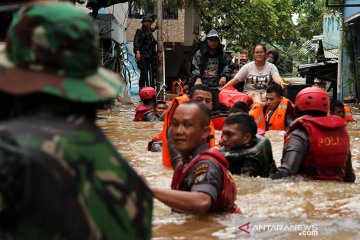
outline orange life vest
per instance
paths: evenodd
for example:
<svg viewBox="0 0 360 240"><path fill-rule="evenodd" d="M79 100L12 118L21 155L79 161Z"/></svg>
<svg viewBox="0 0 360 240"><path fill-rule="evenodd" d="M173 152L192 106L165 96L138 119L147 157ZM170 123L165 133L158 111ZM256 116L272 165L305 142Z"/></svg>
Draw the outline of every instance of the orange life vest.
<svg viewBox="0 0 360 240"><path fill-rule="evenodd" d="M263 112L263 107L259 104L253 104L249 112L249 115L252 115L257 125L257 127L265 131L265 118Z"/></svg>
<svg viewBox="0 0 360 240"><path fill-rule="evenodd" d="M275 110L272 114L267 125L268 127L267 131L270 130L286 130L285 121L286 114L289 102L291 105L292 103L292 102L286 98L284 96L281 101ZM268 107L266 110L265 116L267 116L270 110Z"/></svg>
<svg viewBox="0 0 360 240"><path fill-rule="evenodd" d="M236 186L231 174L228 170L228 163L224 156L220 151L215 148L209 148L194 159L186 166L184 168L183 162L177 165L172 179L171 188L177 190L182 190L182 184L184 180L188 175L192 168L200 161L205 160L212 161L216 162L223 172L223 182L220 194L212 207L212 210L217 211L229 212L234 213L241 213L240 209L236 208L235 202L237 194L236 195L237 190Z"/></svg>
<svg viewBox="0 0 360 240"><path fill-rule="evenodd" d="M180 104L191 99L185 94L183 95L175 98L171 103L171 108L167 109L165 114L163 127L162 136L162 143L163 141L162 150L162 162L164 167L168 168L172 168L172 166L170 154L168 147L167 134L168 130L170 127L173 116L176 109Z"/></svg>
<svg viewBox="0 0 360 240"><path fill-rule="evenodd" d="M172 83L171 92L173 94L184 94L184 91L182 86L180 82L176 80L175 79Z"/></svg>
<svg viewBox="0 0 360 240"><path fill-rule="evenodd" d="M168 168L172 168L171 156L170 155L167 137L167 133L171 125L171 122L173 118L174 113L177 107L184 102L190 100L189 96L185 94L184 95L177 97L172 101L171 108L166 111L165 115L163 128L162 133L162 162L164 167ZM210 140L209 144L211 148L215 146L215 131L214 125L211 120L210 122L210 126L211 130L210 134L214 137Z"/></svg>
<svg viewBox="0 0 360 240"><path fill-rule="evenodd" d="M351 110L352 109L348 106L346 106L344 107L345 113L345 120L348 122L354 122L355 120L352 115Z"/></svg>

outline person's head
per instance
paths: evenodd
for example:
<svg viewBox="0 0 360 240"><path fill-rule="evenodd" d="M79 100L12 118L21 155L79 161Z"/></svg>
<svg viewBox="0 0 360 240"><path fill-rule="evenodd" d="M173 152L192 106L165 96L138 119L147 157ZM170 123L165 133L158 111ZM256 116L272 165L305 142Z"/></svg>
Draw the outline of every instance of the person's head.
<svg viewBox="0 0 360 240"><path fill-rule="evenodd" d="M276 64L278 60L279 56L278 51L275 49L270 49L267 53L267 61L271 63Z"/></svg>
<svg viewBox="0 0 360 240"><path fill-rule="evenodd" d="M231 63L229 66L230 70L234 73L237 73L238 72L240 67L239 66L237 63Z"/></svg>
<svg viewBox="0 0 360 240"><path fill-rule="evenodd" d="M163 100L159 100L157 101L156 110L159 115L163 114L163 113L166 109L166 102Z"/></svg>
<svg viewBox="0 0 360 240"><path fill-rule="evenodd" d="M217 49L220 43L220 37L217 31L213 29L209 31L206 36L206 41L208 48L213 49Z"/></svg>
<svg viewBox="0 0 360 240"><path fill-rule="evenodd" d="M266 46L263 44L257 44L254 49L254 53L253 51L254 56L253 57L254 61L258 62L262 62L265 63L266 59Z"/></svg>
<svg viewBox="0 0 360 240"><path fill-rule="evenodd" d="M98 35L92 17L68 3L50 2L48 3L28 5L20 12L9 28L5 52L0 54L0 92L15 96L26 96L34 94L47 96L51 95L57 98L67 101L81 104L96 103L113 98L117 95L123 84L116 75L100 67L98 51ZM44 101L43 105L51 105L51 101Z"/></svg>
<svg viewBox="0 0 360 240"><path fill-rule="evenodd" d="M250 109L247 103L240 101L236 102L230 109L228 115L229 113L229 116L240 113L248 113Z"/></svg>
<svg viewBox="0 0 360 240"><path fill-rule="evenodd" d="M275 110L276 108L282 100L283 98L283 93L282 89L279 85L275 84L272 84L268 86L266 90L266 103L267 107L271 110Z"/></svg>
<svg viewBox="0 0 360 240"><path fill-rule="evenodd" d="M145 88L141 88L139 92L140 100L146 105L151 104L149 103L155 104L156 102L156 98L157 92L154 88L150 87L143 87Z"/></svg>
<svg viewBox="0 0 360 240"><path fill-rule="evenodd" d="M248 60L247 53L243 52L244 53L240 53L239 59L241 64L244 64L248 62Z"/></svg>
<svg viewBox="0 0 360 240"><path fill-rule="evenodd" d="M197 84L192 87L190 93L190 99L204 103L209 109L210 111L212 108L212 92L209 86L208 86L204 84Z"/></svg>
<svg viewBox="0 0 360 240"><path fill-rule="evenodd" d="M227 117L224 123L224 126L222 130L222 135L223 145L226 151L230 151L235 149L240 146L248 143L256 137L257 127L254 117L248 114L244 113L242 114L238 114L232 115Z"/></svg>
<svg viewBox="0 0 360 240"><path fill-rule="evenodd" d="M210 111L203 103L193 100L189 100L180 105L175 111L171 124L171 134L174 144L175 149L180 152L181 155L188 155L192 153L196 148L205 143L210 134Z"/></svg>
<svg viewBox="0 0 360 240"><path fill-rule="evenodd" d="M304 115L319 116L326 116L329 110L329 97L327 93L322 89L317 87L308 87L303 89L296 95L295 104L295 109L298 117L300 117Z"/></svg>
<svg viewBox="0 0 360 240"><path fill-rule="evenodd" d="M143 26L149 29L150 29L152 24L154 21L154 19L152 15L150 14L145 15L142 19L142 22Z"/></svg>
<svg viewBox="0 0 360 240"><path fill-rule="evenodd" d="M340 101L335 99L330 102L330 115L335 115L339 116L343 118L345 118L345 111L344 104Z"/></svg>

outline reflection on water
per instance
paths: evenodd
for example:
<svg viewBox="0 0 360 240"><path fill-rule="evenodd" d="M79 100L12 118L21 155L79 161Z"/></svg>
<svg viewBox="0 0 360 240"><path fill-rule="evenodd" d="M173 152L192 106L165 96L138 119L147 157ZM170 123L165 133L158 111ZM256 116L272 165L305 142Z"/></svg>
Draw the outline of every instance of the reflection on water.
<svg viewBox="0 0 360 240"><path fill-rule="evenodd" d="M244 215L224 214L211 214L207 216L173 213L167 206L156 200L153 221L153 239L188 239L192 238L203 239L360 239L360 190L359 186L360 178L360 123L352 123L347 126L351 139L351 147L353 163L358 180L353 184L325 181L312 181L303 179L281 180L273 181L269 179L234 176L238 190L237 203ZM145 175L150 184L166 187L170 187L172 171L163 169L161 162L161 153L148 152L146 148L148 141L162 129L162 123L138 122L133 122L134 112L134 105L116 106L110 110L102 110L97 114L103 118L98 120L98 124L113 143L139 173ZM283 132L273 131L265 133L272 143L274 158L279 166L283 142ZM360 112L357 107L354 112L356 114ZM360 121L360 114L354 116ZM216 132L218 137L220 132Z"/></svg>

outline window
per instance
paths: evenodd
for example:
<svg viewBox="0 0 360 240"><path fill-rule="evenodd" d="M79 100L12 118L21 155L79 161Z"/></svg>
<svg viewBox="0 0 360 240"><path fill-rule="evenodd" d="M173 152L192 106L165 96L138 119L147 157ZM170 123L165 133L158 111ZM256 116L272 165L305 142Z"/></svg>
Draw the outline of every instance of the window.
<svg viewBox="0 0 360 240"><path fill-rule="evenodd" d="M132 2L129 6L129 13L128 17L131 18L140 19L144 16L148 14L152 14L152 15L156 16L155 12L156 6L157 5L153 2L148 2L145 4L139 4ZM178 11L177 7L173 6L167 2L165 4L164 2L163 15L163 19L178 19Z"/></svg>

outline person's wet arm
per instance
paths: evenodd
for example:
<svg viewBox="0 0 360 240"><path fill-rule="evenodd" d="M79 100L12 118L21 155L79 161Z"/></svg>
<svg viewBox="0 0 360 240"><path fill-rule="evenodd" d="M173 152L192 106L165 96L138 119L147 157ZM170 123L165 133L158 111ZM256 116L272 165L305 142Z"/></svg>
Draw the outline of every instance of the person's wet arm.
<svg viewBox="0 0 360 240"><path fill-rule="evenodd" d="M207 213L210 207L212 202L211 198L208 194L201 192L191 192L176 190L168 189L157 187L153 187L152 190L155 198L172 208L186 212L194 213L203 214Z"/></svg>
<svg viewBox="0 0 360 240"><path fill-rule="evenodd" d="M344 182L355 182L356 178L356 176L353 169L351 159L351 152L349 151L346 163L345 171Z"/></svg>
<svg viewBox="0 0 360 240"><path fill-rule="evenodd" d="M309 145L308 136L305 130L295 130L291 135L288 143L284 147L283 154L281 162L281 166L278 167L278 171L274 173L271 177L273 179L278 179L291 176L296 175L300 166L308 151Z"/></svg>
<svg viewBox="0 0 360 240"><path fill-rule="evenodd" d="M192 176L192 180L193 184L191 188L191 192L201 192L207 194L211 199L211 207L213 206L220 195L223 182L223 173L221 169L215 162L203 160L195 165L193 169L189 175Z"/></svg>

